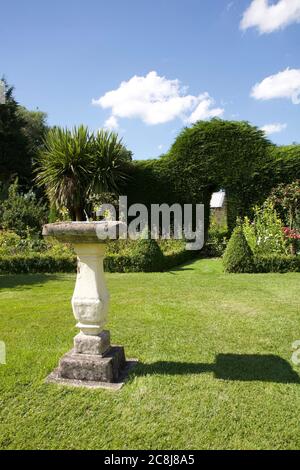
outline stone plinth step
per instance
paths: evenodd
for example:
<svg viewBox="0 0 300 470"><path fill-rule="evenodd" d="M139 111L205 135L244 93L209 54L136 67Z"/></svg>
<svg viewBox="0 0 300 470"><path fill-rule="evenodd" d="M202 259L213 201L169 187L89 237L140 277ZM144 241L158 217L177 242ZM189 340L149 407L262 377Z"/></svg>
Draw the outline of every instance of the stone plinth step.
<svg viewBox="0 0 300 470"><path fill-rule="evenodd" d="M130 370L137 364L137 360L126 361L125 356L124 348L120 346L112 346L105 356L95 355L77 354L74 349L61 358L58 368L51 374L47 377L46 382L79 387L94 388L106 388L114 390L118 390L124 385L124 381Z"/></svg>

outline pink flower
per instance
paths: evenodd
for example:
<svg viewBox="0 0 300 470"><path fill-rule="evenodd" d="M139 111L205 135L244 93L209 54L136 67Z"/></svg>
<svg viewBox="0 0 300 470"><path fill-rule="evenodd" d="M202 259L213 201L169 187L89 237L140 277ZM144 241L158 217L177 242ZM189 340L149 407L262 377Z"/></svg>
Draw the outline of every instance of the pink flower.
<svg viewBox="0 0 300 470"><path fill-rule="evenodd" d="M291 229L288 227L284 227L283 230L283 232L286 238L293 240L300 240L300 233L295 229Z"/></svg>

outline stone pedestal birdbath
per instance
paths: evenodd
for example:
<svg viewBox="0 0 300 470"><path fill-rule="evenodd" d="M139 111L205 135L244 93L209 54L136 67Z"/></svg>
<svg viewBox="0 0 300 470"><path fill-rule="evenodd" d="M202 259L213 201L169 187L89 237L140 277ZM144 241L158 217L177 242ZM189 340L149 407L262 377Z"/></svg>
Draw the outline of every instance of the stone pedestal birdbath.
<svg viewBox="0 0 300 470"><path fill-rule="evenodd" d="M62 242L72 244L78 257L78 269L76 283L72 301L73 312L77 323L77 328L81 331L74 337L74 348L60 359L59 366L48 378L48 382L52 382L79 386L98 387L111 385L112 388L119 388L129 367L133 362L126 362L124 348L120 346L112 346L110 342L110 332L104 329L108 318L109 296L104 277L103 262L105 254L105 246L107 238L114 237L119 230L127 227L120 222L74 222L49 224L44 226L42 234L46 237L53 237Z"/></svg>

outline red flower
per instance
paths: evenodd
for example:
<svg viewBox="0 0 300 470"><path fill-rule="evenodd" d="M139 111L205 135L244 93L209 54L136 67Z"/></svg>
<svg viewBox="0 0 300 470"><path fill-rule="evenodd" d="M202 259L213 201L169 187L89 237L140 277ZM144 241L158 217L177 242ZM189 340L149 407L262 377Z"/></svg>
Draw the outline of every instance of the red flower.
<svg viewBox="0 0 300 470"><path fill-rule="evenodd" d="M293 240L300 240L300 234L297 230L293 229L291 229L288 227L284 227L283 230L283 232L286 238Z"/></svg>

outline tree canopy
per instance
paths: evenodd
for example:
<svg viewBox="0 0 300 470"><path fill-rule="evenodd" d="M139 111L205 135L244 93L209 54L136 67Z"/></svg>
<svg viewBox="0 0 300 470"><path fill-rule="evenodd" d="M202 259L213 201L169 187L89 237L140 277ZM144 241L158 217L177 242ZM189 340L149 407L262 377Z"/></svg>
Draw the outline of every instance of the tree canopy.
<svg viewBox="0 0 300 470"><path fill-rule="evenodd" d="M229 225L234 226L237 216L244 216L260 198L260 192L256 190L261 186L260 174L264 166L268 165L269 159L269 151L271 144L266 138L262 131L246 122L237 122L214 119L208 122L201 121L189 128L185 128L179 135L171 148L169 154L165 157L168 161L171 175L178 191L189 196L191 200L197 200L199 194L206 190L212 192L221 188L226 190L229 202Z"/></svg>
<svg viewBox="0 0 300 470"><path fill-rule="evenodd" d="M5 80L5 103L0 104L0 182L9 183L17 177L21 186L30 187L32 183L32 163L38 148L41 144L45 133L47 129L46 122L46 114L38 111L29 111L18 104L13 95L13 87L10 87Z"/></svg>

